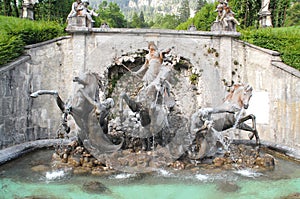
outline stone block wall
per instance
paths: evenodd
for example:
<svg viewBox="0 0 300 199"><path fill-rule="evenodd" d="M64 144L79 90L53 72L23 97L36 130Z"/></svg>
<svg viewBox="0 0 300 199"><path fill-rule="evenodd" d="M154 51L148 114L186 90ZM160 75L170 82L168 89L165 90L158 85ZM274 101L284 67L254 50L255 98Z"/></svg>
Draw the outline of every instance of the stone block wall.
<svg viewBox="0 0 300 199"><path fill-rule="evenodd" d="M32 129L26 127L30 121L30 115L31 103L29 99L28 95L30 88L32 76L28 71L29 67L26 61L30 60L30 56L24 56L19 59L14 64L1 68L0 85L0 103L1 107L0 122L0 133L1 137L0 142L0 148L18 143L21 143L34 138L32 138Z"/></svg>
<svg viewBox="0 0 300 199"><path fill-rule="evenodd" d="M253 96L250 102L248 113L253 113L256 117L258 130L262 140L264 140L300 149L300 71L297 70L282 63L278 52L265 49L237 40L234 43L234 48L232 59L233 72L235 72L235 78L240 75L242 79L254 87L254 91Z"/></svg>
<svg viewBox="0 0 300 199"><path fill-rule="evenodd" d="M287 66L280 61L279 53L260 48L235 39L240 35L236 33L188 31L120 29L100 29L94 28L92 32L71 30L71 36L61 38L36 45L28 46L27 53L28 55L9 65L0 68L0 103L1 107L0 118L0 149L16 144L32 140L54 138L60 123L60 111L55 102L54 98L50 96L40 96L38 100L30 99L29 94L40 89L57 90L64 101L71 97L75 89L72 79L82 72L87 71L98 72L105 80L109 66L113 63L114 59L128 53L147 48L147 42L154 41L160 50L172 47L181 56L189 60L195 69L201 72L201 80L198 84L199 91L198 102L199 107L215 106L221 103L226 91L224 85L233 82L246 82L253 86L254 94L250 102L249 113L254 113L257 118L257 126L262 139L300 149L300 125L300 76L300 72Z"/></svg>
<svg viewBox="0 0 300 199"><path fill-rule="evenodd" d="M58 89L61 93L63 97L68 96L70 91L67 85L65 89L65 79L69 80L67 74L72 72L72 64L70 67L67 63L73 63L68 58L68 50L72 50L68 48L68 39L61 38L36 45L28 46L27 53L28 55L20 57L18 60L0 68L0 103L1 107L0 118L0 149L24 142L42 139L54 138L60 121L59 115L60 113L54 99L48 96L41 96L41 100L32 102L34 101L30 96L31 92L41 89Z"/></svg>

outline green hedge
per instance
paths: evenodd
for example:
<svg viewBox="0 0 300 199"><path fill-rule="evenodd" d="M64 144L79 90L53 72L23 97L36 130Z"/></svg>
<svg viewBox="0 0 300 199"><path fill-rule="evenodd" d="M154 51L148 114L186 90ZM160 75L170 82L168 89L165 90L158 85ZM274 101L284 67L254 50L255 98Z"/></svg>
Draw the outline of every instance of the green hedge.
<svg viewBox="0 0 300 199"><path fill-rule="evenodd" d="M0 34L1 35L0 40L0 65L7 63L13 59L21 55L23 51L24 47L24 43L20 37L18 36L9 36L4 34Z"/></svg>
<svg viewBox="0 0 300 199"><path fill-rule="evenodd" d="M19 56L23 53L25 45L33 44L45 41L61 36L65 34L64 27L59 24L54 22L38 21L34 21L12 17L0 16L0 28L1 26L0 33L0 65L6 64Z"/></svg>
<svg viewBox="0 0 300 199"><path fill-rule="evenodd" d="M280 52L283 62L299 70L300 70L300 26L293 26L295 27L277 28L267 28L251 30L252 29L244 30L239 31L242 33L241 39L255 45L265 48Z"/></svg>

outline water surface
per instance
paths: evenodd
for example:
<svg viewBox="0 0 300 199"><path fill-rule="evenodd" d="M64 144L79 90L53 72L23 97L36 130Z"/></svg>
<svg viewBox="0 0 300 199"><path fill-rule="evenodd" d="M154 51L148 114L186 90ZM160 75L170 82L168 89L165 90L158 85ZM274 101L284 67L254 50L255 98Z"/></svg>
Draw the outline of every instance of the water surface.
<svg viewBox="0 0 300 199"><path fill-rule="evenodd" d="M212 198L244 199L271 198L280 198L295 193L300 193L300 165L294 162L284 161L280 159L276 159L276 166L273 171L257 172L249 169L233 170L229 171L213 170L206 171L202 170L193 173L185 171L167 170L160 169L150 174L119 173L103 177L88 175L74 175L70 169L58 170L51 169L50 162L53 150L43 150L34 152L16 160L10 162L0 167L0 199L23 198L38 198L81 199L85 198L92 199L154 199L178 199L185 198L189 199ZM104 192L91 192L84 189L84 185L90 182L100 182L108 189ZM48 169L44 171L32 171L32 167L42 165Z"/></svg>

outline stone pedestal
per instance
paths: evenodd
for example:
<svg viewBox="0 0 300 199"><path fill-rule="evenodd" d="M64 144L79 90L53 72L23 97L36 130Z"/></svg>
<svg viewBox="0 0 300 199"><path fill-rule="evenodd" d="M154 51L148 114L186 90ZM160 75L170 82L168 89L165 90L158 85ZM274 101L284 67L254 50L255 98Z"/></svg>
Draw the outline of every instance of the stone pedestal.
<svg viewBox="0 0 300 199"><path fill-rule="evenodd" d="M87 71L86 64L86 58L87 60L86 53L87 49L86 48L87 44L86 43L86 34L81 32L76 32L78 33L73 33L73 73L73 77L80 75L78 74L82 74Z"/></svg>
<svg viewBox="0 0 300 199"><path fill-rule="evenodd" d="M258 14L260 14L260 26L263 27L272 27L271 12L269 11L262 11Z"/></svg>
<svg viewBox="0 0 300 199"><path fill-rule="evenodd" d="M232 38L230 37L224 36L220 38L220 51L219 55L220 59L219 67L220 75L224 81L225 84L227 85L231 85L232 79Z"/></svg>
<svg viewBox="0 0 300 199"><path fill-rule="evenodd" d="M74 30L72 29L81 30L79 29L86 30L90 29L94 26L93 25L89 20L87 20L86 16L76 16L74 17L68 18L68 23L67 30Z"/></svg>
<svg viewBox="0 0 300 199"><path fill-rule="evenodd" d="M271 11L270 13L269 8L270 0L262 0L261 9L259 13L260 17L260 27L272 27Z"/></svg>
<svg viewBox="0 0 300 199"><path fill-rule="evenodd" d="M228 25L229 26L225 27L222 22L218 21L216 21L212 24L211 29L211 31L231 31L236 32L236 26L233 22L229 21L228 24Z"/></svg>

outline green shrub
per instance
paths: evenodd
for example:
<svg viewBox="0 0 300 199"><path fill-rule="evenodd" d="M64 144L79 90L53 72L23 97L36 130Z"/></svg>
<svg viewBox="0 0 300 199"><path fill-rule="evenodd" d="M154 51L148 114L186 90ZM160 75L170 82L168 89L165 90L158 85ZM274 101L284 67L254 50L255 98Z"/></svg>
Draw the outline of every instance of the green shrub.
<svg viewBox="0 0 300 199"><path fill-rule="evenodd" d="M207 3L202 7L200 11L199 10L193 18L189 18L186 22L180 24L175 28L178 30L187 30L188 27L192 24L193 24L196 26L197 30L206 31L210 31L212 25L216 18L217 14L214 10L215 10L216 4L214 3Z"/></svg>
<svg viewBox="0 0 300 199"><path fill-rule="evenodd" d="M9 36L2 34L0 34L1 35L0 40L0 65L7 63L13 59L21 55L23 51L24 47L24 43L20 37L16 36Z"/></svg>
<svg viewBox="0 0 300 199"><path fill-rule="evenodd" d="M12 17L0 16L0 28L1 26L0 33L1 37L0 40L0 65L7 63L17 57L21 55L24 49L24 46L41 42L46 41L65 34L64 31L64 27L59 24L60 23L41 21L34 21Z"/></svg>
<svg viewBox="0 0 300 199"><path fill-rule="evenodd" d="M280 52L283 62L299 70L300 70L300 27L296 25L295 27L277 28L250 29L245 30L241 30L242 35L241 39L246 41L252 44L265 48Z"/></svg>

